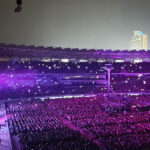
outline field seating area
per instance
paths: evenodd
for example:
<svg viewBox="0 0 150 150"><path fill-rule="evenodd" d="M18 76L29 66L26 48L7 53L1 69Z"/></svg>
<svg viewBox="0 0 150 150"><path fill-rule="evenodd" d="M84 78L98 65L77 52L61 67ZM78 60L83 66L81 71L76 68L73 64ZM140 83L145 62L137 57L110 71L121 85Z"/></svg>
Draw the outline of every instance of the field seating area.
<svg viewBox="0 0 150 150"><path fill-rule="evenodd" d="M70 122L84 132L90 135L101 143L109 150L124 150L133 149L137 150L140 149L144 149L148 150L150 147L150 112L146 110L141 112L138 108L133 110L132 111L132 107L123 110L117 111L111 111L107 108L104 110L102 106L108 101L110 101L109 97L98 96L100 97L88 97L63 99L47 100L43 101L21 102L8 103L6 106L9 127L12 135L18 135L21 143L24 150L35 149L41 150L48 149L60 149L57 147L61 147L61 149L89 149L98 149L102 148L96 145L82 136L80 132L74 131L65 126L61 120L60 122L59 116ZM133 104L137 103L137 107L139 99L145 98L145 103L149 104L149 96L139 96L138 100L135 96L133 97L128 97ZM110 103L110 108L114 106ZM117 100L118 106L119 108L120 106ZM120 103L124 104L124 100ZM125 107L129 107L128 105ZM114 99L115 102L115 96Z"/></svg>
<svg viewBox="0 0 150 150"><path fill-rule="evenodd" d="M150 112L148 111L138 111L140 110L132 111L113 112L107 111L103 111L102 106L101 108L101 103L105 103L104 99L103 98L75 99L73 100L67 99L52 101L50 101L50 105L54 107L56 111L57 111L62 115L68 119L70 119L74 124L90 134L91 134L96 137L95 138L99 140L106 145L107 149L115 149L115 148L120 150L123 149L127 150L128 149L149 149L150 147ZM134 102L138 102L139 101L134 98ZM149 103L149 97L145 98ZM110 107L112 107L111 104L110 102Z"/></svg>
<svg viewBox="0 0 150 150"><path fill-rule="evenodd" d="M97 145L88 140L84 137L83 137L79 131L75 131L69 128L65 125L63 123L53 112L47 105L46 102L38 102L34 101L36 102L23 102L8 104L6 107L6 109L8 117L8 123L11 135L16 135L19 137L21 145L23 150L32 150L30 149L39 150L59 150L57 149L66 150L71 150L69 149L78 150L83 150L98 149Z"/></svg>

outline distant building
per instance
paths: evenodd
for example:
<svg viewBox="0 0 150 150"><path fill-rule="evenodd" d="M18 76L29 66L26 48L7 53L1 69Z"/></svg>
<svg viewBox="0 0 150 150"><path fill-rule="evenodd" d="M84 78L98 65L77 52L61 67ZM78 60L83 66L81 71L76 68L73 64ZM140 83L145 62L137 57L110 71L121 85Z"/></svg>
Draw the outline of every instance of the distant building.
<svg viewBox="0 0 150 150"><path fill-rule="evenodd" d="M134 34L131 41L131 49L134 50L132 49L141 50L143 49L146 50L148 49L148 39L146 34L144 34L140 31L134 31Z"/></svg>

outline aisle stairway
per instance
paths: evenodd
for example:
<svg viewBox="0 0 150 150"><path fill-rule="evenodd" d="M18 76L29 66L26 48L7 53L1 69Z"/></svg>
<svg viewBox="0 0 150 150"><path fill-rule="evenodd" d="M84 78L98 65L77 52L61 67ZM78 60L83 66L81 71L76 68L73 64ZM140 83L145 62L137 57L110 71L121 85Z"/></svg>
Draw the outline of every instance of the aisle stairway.
<svg viewBox="0 0 150 150"><path fill-rule="evenodd" d="M7 122L5 121L7 120L6 117L5 105L4 104L0 104L0 150L12 150L12 148L10 136Z"/></svg>

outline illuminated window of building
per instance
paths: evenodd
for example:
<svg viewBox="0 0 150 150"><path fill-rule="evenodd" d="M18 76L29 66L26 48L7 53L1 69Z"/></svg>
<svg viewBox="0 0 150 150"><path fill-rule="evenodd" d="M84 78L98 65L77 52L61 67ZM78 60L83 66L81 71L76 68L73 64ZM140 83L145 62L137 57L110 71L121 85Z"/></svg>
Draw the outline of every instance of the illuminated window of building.
<svg viewBox="0 0 150 150"><path fill-rule="evenodd" d="M124 62L124 60L116 60L114 61L119 63Z"/></svg>
<svg viewBox="0 0 150 150"><path fill-rule="evenodd" d="M86 59L80 59L79 62L88 62L88 60Z"/></svg>
<svg viewBox="0 0 150 150"><path fill-rule="evenodd" d="M70 62L69 61L69 59L61 59L61 62L66 63Z"/></svg>
<svg viewBox="0 0 150 150"><path fill-rule="evenodd" d="M134 63L139 63L144 61L141 59L134 59Z"/></svg>
<svg viewBox="0 0 150 150"><path fill-rule="evenodd" d="M107 60L103 59L98 59L97 62L105 62Z"/></svg>
<svg viewBox="0 0 150 150"><path fill-rule="evenodd" d="M51 62L59 61L61 59L54 58L50 59L53 61Z"/></svg>
<svg viewBox="0 0 150 150"><path fill-rule="evenodd" d="M44 58L40 61L45 62L50 62L51 61L50 58Z"/></svg>

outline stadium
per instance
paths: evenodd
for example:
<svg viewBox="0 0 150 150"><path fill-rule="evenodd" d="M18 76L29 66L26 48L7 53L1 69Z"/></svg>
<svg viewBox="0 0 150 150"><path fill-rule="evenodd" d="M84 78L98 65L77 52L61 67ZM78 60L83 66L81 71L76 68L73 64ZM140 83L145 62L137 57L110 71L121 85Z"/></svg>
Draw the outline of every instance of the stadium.
<svg viewBox="0 0 150 150"><path fill-rule="evenodd" d="M0 3L0 150L150 150L150 45L148 44L150 21L150 1L146 0L59 0L1 0Z"/></svg>
<svg viewBox="0 0 150 150"><path fill-rule="evenodd" d="M123 150L130 149L134 150L139 149L148 150L150 147L150 105L149 101L150 95L150 67L150 51L140 50L142 51L121 51L85 49L73 49L57 47L41 47L7 44L0 43L0 48L0 89L1 113L7 120L10 136L13 148L27 150L57 150L61 149L66 150L77 150L106 149L110 150L115 149ZM6 110L5 114L2 113Z"/></svg>

